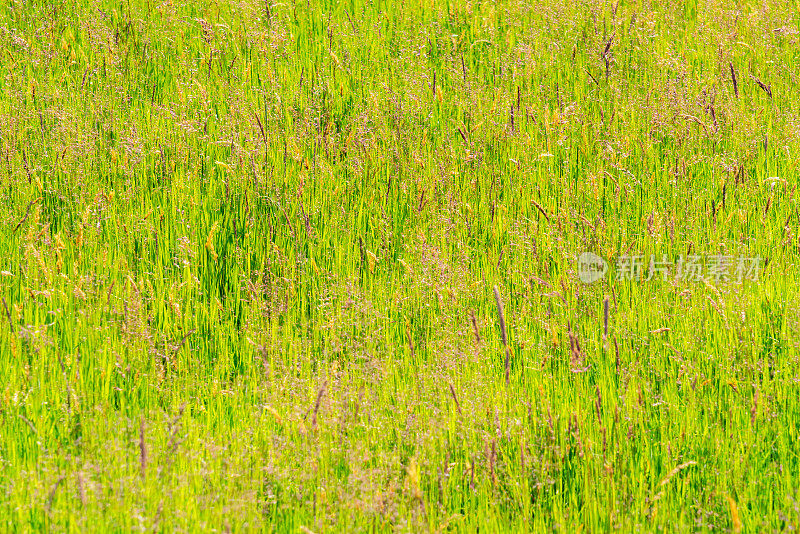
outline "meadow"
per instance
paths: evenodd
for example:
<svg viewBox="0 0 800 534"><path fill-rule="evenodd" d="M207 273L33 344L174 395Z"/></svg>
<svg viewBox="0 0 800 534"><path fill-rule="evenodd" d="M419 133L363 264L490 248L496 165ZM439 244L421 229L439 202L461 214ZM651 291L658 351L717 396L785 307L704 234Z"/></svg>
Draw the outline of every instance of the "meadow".
<svg viewBox="0 0 800 534"><path fill-rule="evenodd" d="M344 1L6 0L0 9L0 531L57 532L782 532L800 529L800 305L798 301L800 114L800 2L794 0L442 1ZM607 260L605 278L582 282L578 259L585 251ZM699 257L695 271L676 269ZM652 272L651 255L666 269Z"/></svg>

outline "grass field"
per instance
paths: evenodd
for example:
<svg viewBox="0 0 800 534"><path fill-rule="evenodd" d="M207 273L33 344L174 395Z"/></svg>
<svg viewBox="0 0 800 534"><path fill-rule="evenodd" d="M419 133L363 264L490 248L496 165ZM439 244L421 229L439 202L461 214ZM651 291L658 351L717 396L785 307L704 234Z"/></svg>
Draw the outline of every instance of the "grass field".
<svg viewBox="0 0 800 534"><path fill-rule="evenodd" d="M9 0L0 5L0 426L0 530L11 532L159 531L397 532L604 531L780 532L800 529L800 302L798 298L800 130L800 1L562 2L298 1L43 1ZM605 279L583 284L577 260L586 251L608 261ZM641 271L625 273L625 260L641 256ZM676 271L696 255L701 271ZM653 272L650 255L673 269ZM712 270L720 258L733 258L724 271Z"/></svg>

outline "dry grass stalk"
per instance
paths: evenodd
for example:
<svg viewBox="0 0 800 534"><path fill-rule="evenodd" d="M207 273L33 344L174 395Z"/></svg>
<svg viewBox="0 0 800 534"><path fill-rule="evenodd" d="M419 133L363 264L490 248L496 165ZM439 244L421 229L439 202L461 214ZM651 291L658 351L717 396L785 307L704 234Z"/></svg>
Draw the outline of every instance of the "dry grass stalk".
<svg viewBox="0 0 800 534"><path fill-rule="evenodd" d="M497 479L496 481L495 467L497 456L497 444L496 439L493 439L491 445L491 450L489 459L490 477L492 484L493 489L496 485Z"/></svg>
<svg viewBox="0 0 800 534"><path fill-rule="evenodd" d="M25 223L29 216L33 205L41 200L41 198L37 198L30 201L26 209L25 215L23 217L17 224L11 233L14 233Z"/></svg>
<svg viewBox="0 0 800 534"><path fill-rule="evenodd" d="M510 381L510 349L508 345L506 325L503 305L498 288L494 285L494 294L496 302L501 330L501 336L504 348L505 348L505 376L506 386L508 386Z"/></svg>
<svg viewBox="0 0 800 534"><path fill-rule="evenodd" d="M470 462L470 479L469 486L471 490L475 490L474 474L475 476L475 462L473 457Z"/></svg>
<svg viewBox="0 0 800 534"><path fill-rule="evenodd" d="M732 531L735 533L741 532L742 528L742 524L741 520L736 503L732 497L726 494L726 499L728 503L731 517L732 525Z"/></svg>
<svg viewBox="0 0 800 534"><path fill-rule="evenodd" d="M595 404L596 412L598 420L598 423L602 425L602 396L599 385L596 385L596 400Z"/></svg>
<svg viewBox="0 0 800 534"><path fill-rule="evenodd" d="M321 403L323 397L327 386L327 380L320 388L317 394L314 408L312 418L312 427L316 429L317 423L317 417Z"/></svg>
<svg viewBox="0 0 800 534"><path fill-rule="evenodd" d="M770 208L773 201L774 195L774 191L773 193L768 199L764 209L763 215L766 216Z"/></svg>
<svg viewBox="0 0 800 534"><path fill-rule="evenodd" d="M56 481L49 492L45 507L46 511L49 513L52 507L52 503L54 499L56 493L58 489L64 480L66 478L62 474Z"/></svg>
<svg viewBox="0 0 800 534"><path fill-rule="evenodd" d="M507 347L507 336L505 319L504 314L504 309L500 294L497 286L494 286L494 295L496 302L497 307L501 331L501 337L503 345Z"/></svg>
<svg viewBox="0 0 800 534"><path fill-rule="evenodd" d="M481 340L476 318L474 311L470 309L470 318L476 343L476 344L480 344Z"/></svg>
<svg viewBox="0 0 800 534"><path fill-rule="evenodd" d="M31 421L21 414L18 414L19 419L23 421L31 430L36 437L39 438L39 434L36 428Z"/></svg>
<svg viewBox="0 0 800 534"><path fill-rule="evenodd" d="M86 494L84 485L83 474L79 471L76 476L78 489L78 494L80 502L82 507L86 505Z"/></svg>
<svg viewBox="0 0 800 534"><path fill-rule="evenodd" d="M598 81L597 80L588 69L584 67L585 72L587 73L590 78L598 87L600 86Z"/></svg>
<svg viewBox="0 0 800 534"><path fill-rule="evenodd" d="M469 143L465 134L461 127L458 127L457 130L461 137L465 145L465 146L469 146Z"/></svg>
<svg viewBox="0 0 800 534"><path fill-rule="evenodd" d="M739 94L737 78L735 70L731 62L729 65L734 91L735 96L738 100Z"/></svg>
<svg viewBox="0 0 800 534"><path fill-rule="evenodd" d="M2 300L7 318L9 323L12 334L15 333L15 330L12 317L6 300L4 296L3 295Z"/></svg>
<svg viewBox="0 0 800 534"><path fill-rule="evenodd" d="M771 85L764 84L761 80L751 74L750 77L753 81L755 81L760 88L765 91L770 98L772 98L772 96Z"/></svg>
<svg viewBox="0 0 800 534"><path fill-rule="evenodd" d="M191 330L185 334L173 352L171 360L174 361L178 353L184 345L189 336L193 334L195 331L195 329Z"/></svg>
<svg viewBox="0 0 800 534"><path fill-rule="evenodd" d="M531 202L537 209L545 218L548 222L550 222L550 218L549 216L542 206L538 204L535 200L531 199Z"/></svg>
<svg viewBox="0 0 800 534"><path fill-rule="evenodd" d="M159 478L163 477L169 470L172 466L176 458L176 454L179 446L186 438L179 438L180 428L180 422L186 407L186 401L179 407L177 415L172 420L168 422L168 427L169 439L166 448L165 461L164 465L159 468L158 473Z"/></svg>
<svg viewBox="0 0 800 534"><path fill-rule="evenodd" d="M587 371L589 367L585 365L586 355L582 352L577 334L572 331L570 322L568 322L567 329L570 342L571 359L570 364L572 373L578 373Z"/></svg>
<svg viewBox="0 0 800 534"><path fill-rule="evenodd" d="M686 468L697 464L697 462L692 460L683 463L679 465L669 472L665 478L661 480L657 487L662 489L649 502L654 503L661 499L664 495L665 490L665 486L671 481L671 479L681 471Z"/></svg>
<svg viewBox="0 0 800 534"><path fill-rule="evenodd" d="M146 476L147 458L147 450L145 440L145 420L143 416L140 420L139 439L140 465L140 475L143 480Z"/></svg>
<svg viewBox="0 0 800 534"><path fill-rule="evenodd" d="M462 410L455 391L454 387L452 383L450 383L449 386L450 392L451 394L458 411L459 415L463 415Z"/></svg>
<svg viewBox="0 0 800 534"><path fill-rule="evenodd" d="M568 431L571 435L575 441L576 446L578 451L578 456L583 459L584 455L584 451L582 441L580 436L580 432L577 414L573 412L569 425Z"/></svg>

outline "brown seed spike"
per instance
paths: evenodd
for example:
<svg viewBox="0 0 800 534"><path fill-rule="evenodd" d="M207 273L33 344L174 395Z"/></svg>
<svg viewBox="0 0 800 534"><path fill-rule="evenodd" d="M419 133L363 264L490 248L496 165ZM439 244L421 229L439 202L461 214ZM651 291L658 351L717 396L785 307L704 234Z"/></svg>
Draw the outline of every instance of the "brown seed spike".
<svg viewBox="0 0 800 534"><path fill-rule="evenodd" d="M312 417L312 427L316 429L317 423L317 415L318 415L322 399L324 395L327 385L327 381L322 384L322 385L318 391Z"/></svg>
<svg viewBox="0 0 800 534"><path fill-rule="evenodd" d="M498 311L501 333L502 340L504 347L508 347L507 339L506 326L504 314L504 309L500 294L497 286L494 286L494 294Z"/></svg>
<svg viewBox="0 0 800 534"><path fill-rule="evenodd" d="M504 348L505 348L505 378L506 386L508 387L510 380L510 362L511 352L508 344L506 326L504 314L504 309L498 288L494 285L494 294L497 306L499 319L501 330L501 336Z"/></svg>
<svg viewBox="0 0 800 534"><path fill-rule="evenodd" d="M451 394L457 409L459 415L462 415L462 410L455 391L454 387L451 382L449 385L450 392Z"/></svg>
<svg viewBox="0 0 800 534"><path fill-rule="evenodd" d="M470 309L470 318L476 343L477 344L481 343L481 339L474 311Z"/></svg>
<svg viewBox="0 0 800 534"><path fill-rule="evenodd" d="M146 476L147 458L147 451L145 441L145 421L143 416L140 420L139 446L140 454L140 475L143 480Z"/></svg>
<svg viewBox="0 0 800 534"><path fill-rule="evenodd" d="M759 79L756 77L752 75L750 75L751 79L756 82L759 87L766 92L771 99L773 95L772 96L771 86L764 83Z"/></svg>
<svg viewBox="0 0 800 534"><path fill-rule="evenodd" d="M739 94L737 78L735 70L731 62L729 65L735 96L738 100Z"/></svg>

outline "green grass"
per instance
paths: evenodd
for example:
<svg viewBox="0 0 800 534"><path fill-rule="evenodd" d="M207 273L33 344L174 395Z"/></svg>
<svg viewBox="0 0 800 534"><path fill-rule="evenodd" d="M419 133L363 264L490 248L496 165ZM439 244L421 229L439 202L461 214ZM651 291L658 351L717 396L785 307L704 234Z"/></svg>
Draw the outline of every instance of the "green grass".
<svg viewBox="0 0 800 534"><path fill-rule="evenodd" d="M0 531L271 531L290 532L695 531L772 532L800 528L800 437L797 177L800 151L800 2L783 2L473 2L142 2L9 2L0 6L0 324ZM755 282L625 281L579 282L576 257L588 250L614 262L625 254L761 256L766 265Z"/></svg>

